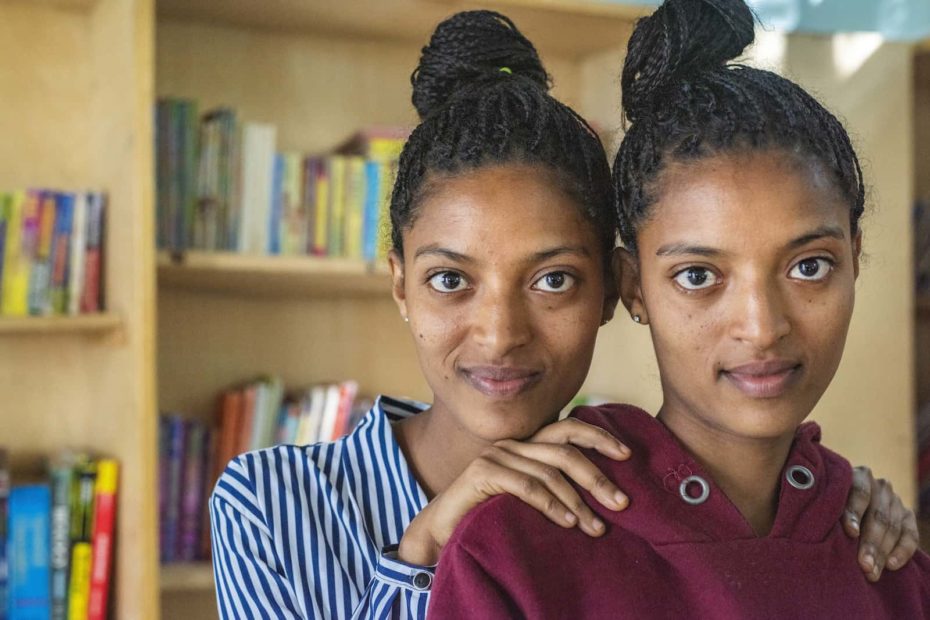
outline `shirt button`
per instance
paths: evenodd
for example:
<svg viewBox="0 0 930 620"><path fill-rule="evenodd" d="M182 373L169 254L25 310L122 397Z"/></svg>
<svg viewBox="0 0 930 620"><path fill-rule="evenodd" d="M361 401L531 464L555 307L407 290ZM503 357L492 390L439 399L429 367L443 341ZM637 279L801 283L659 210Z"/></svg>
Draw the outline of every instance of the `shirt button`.
<svg viewBox="0 0 930 620"><path fill-rule="evenodd" d="M419 590L426 590L430 588L432 580L432 575L427 572L420 572L415 574L412 581L415 588Z"/></svg>

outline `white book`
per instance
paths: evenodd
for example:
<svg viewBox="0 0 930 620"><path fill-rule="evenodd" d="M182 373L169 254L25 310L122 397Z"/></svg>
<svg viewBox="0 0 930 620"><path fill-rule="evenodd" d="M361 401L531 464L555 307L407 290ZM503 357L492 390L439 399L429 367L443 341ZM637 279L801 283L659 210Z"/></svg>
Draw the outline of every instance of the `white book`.
<svg viewBox="0 0 930 620"><path fill-rule="evenodd" d="M298 432L298 445L306 445L315 443L319 441L320 426L322 419L325 404L326 392L324 386L315 386L308 391L308 393L306 397L301 419L300 428Z"/></svg>
<svg viewBox="0 0 930 620"><path fill-rule="evenodd" d="M274 163L276 144L276 129L273 125L260 123L245 123L242 130L241 159L240 177L241 181L238 241L238 250L243 253L264 254L269 253L270 232L270 223L272 208L274 172Z"/></svg>
<svg viewBox="0 0 930 620"><path fill-rule="evenodd" d="M85 276L85 255L87 235L87 225L88 193L84 192L77 192L75 196L70 246L68 286L68 304L67 311L69 315L79 315L81 298L83 293Z"/></svg>
<svg viewBox="0 0 930 620"><path fill-rule="evenodd" d="M318 436L317 441L333 441L334 428L338 415L340 400L340 386L337 384L325 386L325 397L321 423Z"/></svg>

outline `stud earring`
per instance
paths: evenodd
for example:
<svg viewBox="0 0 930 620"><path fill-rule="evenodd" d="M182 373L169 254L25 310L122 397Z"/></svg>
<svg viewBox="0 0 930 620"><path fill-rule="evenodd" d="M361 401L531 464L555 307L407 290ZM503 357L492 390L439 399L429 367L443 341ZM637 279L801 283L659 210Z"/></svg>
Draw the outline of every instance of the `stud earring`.
<svg viewBox="0 0 930 620"><path fill-rule="evenodd" d="M405 323L409 323L409 317L405 316L404 315L403 319Z"/></svg>
<svg viewBox="0 0 930 620"><path fill-rule="evenodd" d="M641 316L637 314L634 314L632 317L633 321L637 323L641 323Z"/></svg>

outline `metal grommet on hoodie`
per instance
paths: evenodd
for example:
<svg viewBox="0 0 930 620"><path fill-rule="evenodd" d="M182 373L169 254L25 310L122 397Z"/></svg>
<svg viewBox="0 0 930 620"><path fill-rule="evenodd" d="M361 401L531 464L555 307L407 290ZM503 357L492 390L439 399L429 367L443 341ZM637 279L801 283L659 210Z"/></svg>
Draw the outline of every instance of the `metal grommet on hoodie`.
<svg viewBox="0 0 930 620"><path fill-rule="evenodd" d="M800 490L807 490L814 486L815 480L813 473L806 467L800 465L796 465L788 468L785 475L786 479L791 486Z"/></svg>
<svg viewBox="0 0 930 620"><path fill-rule="evenodd" d="M693 505L699 505L705 502L708 498L710 494L710 485L706 480L699 476L695 475L691 475L681 481L679 488L679 493L682 499L687 503ZM694 497L689 493L688 489L692 482L700 486L700 494Z"/></svg>

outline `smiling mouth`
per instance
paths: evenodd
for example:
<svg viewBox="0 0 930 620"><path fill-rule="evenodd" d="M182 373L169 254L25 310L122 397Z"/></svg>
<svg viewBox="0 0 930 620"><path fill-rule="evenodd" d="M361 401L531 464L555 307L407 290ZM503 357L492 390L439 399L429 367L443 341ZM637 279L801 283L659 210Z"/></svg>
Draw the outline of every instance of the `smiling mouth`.
<svg viewBox="0 0 930 620"><path fill-rule="evenodd" d="M720 371L720 375L727 379L729 383L747 396L760 399L777 398L787 392L795 383L799 377L802 366L800 363L778 360L766 362L755 362Z"/></svg>
<svg viewBox="0 0 930 620"><path fill-rule="evenodd" d="M529 389L540 381L543 373L532 369L512 367L481 366L479 367L462 368L460 372L471 386L486 396L494 398L507 398L516 396Z"/></svg>

